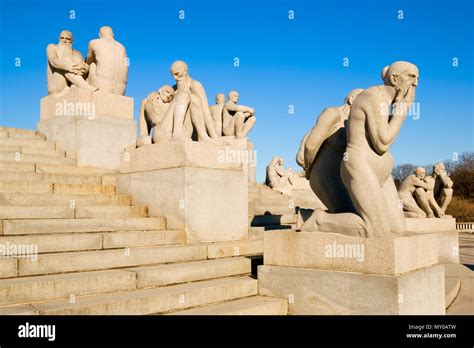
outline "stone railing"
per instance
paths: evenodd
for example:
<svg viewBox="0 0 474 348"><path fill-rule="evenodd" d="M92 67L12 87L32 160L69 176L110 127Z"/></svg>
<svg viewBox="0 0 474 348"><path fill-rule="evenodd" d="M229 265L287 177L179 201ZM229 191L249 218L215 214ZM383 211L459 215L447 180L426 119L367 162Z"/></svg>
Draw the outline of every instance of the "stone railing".
<svg viewBox="0 0 474 348"><path fill-rule="evenodd" d="M459 222L457 223L456 224L456 230L458 230L460 232L468 232L473 233L474 231L474 222Z"/></svg>

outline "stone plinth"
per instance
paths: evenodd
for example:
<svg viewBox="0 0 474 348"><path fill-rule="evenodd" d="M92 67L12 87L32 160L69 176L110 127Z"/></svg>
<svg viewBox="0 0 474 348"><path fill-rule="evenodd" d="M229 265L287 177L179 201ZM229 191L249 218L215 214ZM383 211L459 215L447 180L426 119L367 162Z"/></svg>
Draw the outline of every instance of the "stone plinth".
<svg viewBox="0 0 474 348"><path fill-rule="evenodd" d="M120 166L120 156L124 149L135 144L136 140L136 123L133 116L133 98L99 92L89 92L76 88L71 88L70 92L60 97L51 95L41 99L41 114L37 129L44 134L49 141L55 142L57 147L65 151L68 157L76 159L78 166L92 166L109 170L118 170Z"/></svg>
<svg viewBox="0 0 474 348"><path fill-rule="evenodd" d="M436 315L445 314L444 269L441 264L400 275L383 275L301 268L263 265L258 268L259 294L274 297L287 298L289 307L288 314L293 315L309 315L374 314L395 315L399 314L412 315Z"/></svg>
<svg viewBox="0 0 474 348"><path fill-rule="evenodd" d="M418 234L418 235L434 233L438 238L438 247L439 263L459 263L459 234L456 228L456 222L454 218L406 218L407 230L412 234Z"/></svg>
<svg viewBox="0 0 474 348"><path fill-rule="evenodd" d="M391 238L369 238L353 237L335 233L282 231L266 231L264 235L264 266L260 266L258 271L259 293L268 296L289 298L289 314L445 314L444 267L438 264L438 237L433 234L395 236Z"/></svg>
<svg viewBox="0 0 474 348"><path fill-rule="evenodd" d="M244 138L238 139L233 136L222 136L220 139L233 148L239 149L241 150L240 155L243 159L244 171L248 174L248 183L256 183L256 168L257 154L255 150L252 142L248 138Z"/></svg>
<svg viewBox="0 0 474 348"><path fill-rule="evenodd" d="M285 266L307 268L314 268L338 271L357 272L371 274L384 274L395 275L430 266L438 263L437 239L434 234L395 237L391 239L379 238L365 238L348 236L336 233L284 231L270 231L264 232L264 265Z"/></svg>
<svg viewBox="0 0 474 348"><path fill-rule="evenodd" d="M248 239L248 191L247 176L243 169L243 164L235 159L228 157L231 148L222 147L209 143L184 140L180 141L159 143L145 146L124 152L122 159L121 173L118 179L118 187L119 193L130 194L134 205L147 205L151 216L166 216L168 230L185 230L187 243L197 243Z"/></svg>

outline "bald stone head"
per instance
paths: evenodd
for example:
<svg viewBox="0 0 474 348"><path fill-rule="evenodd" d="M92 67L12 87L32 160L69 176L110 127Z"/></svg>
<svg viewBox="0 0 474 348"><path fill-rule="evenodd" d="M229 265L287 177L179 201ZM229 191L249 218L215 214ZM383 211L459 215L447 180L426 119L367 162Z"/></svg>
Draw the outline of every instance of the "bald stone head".
<svg viewBox="0 0 474 348"><path fill-rule="evenodd" d="M225 102L225 94L221 93L220 93L216 95L215 99L215 103L218 104L224 104Z"/></svg>
<svg viewBox="0 0 474 348"><path fill-rule="evenodd" d="M114 34L112 28L108 26L102 26L99 31L99 37L102 38L113 38L114 36Z"/></svg>
<svg viewBox="0 0 474 348"><path fill-rule="evenodd" d="M188 68L187 64L183 61L175 61L172 65L170 71L171 75L172 75L176 82L180 81L188 75Z"/></svg>
<svg viewBox="0 0 474 348"><path fill-rule="evenodd" d="M71 32L67 30L64 30L60 33L59 38L59 44L63 44L72 45L73 39L73 37L72 32Z"/></svg>
<svg viewBox="0 0 474 348"><path fill-rule="evenodd" d="M424 178L426 174L426 170L422 167L417 167L414 171L415 176L420 179L423 179Z"/></svg>
<svg viewBox="0 0 474 348"><path fill-rule="evenodd" d="M237 91L230 91L228 95L230 101L232 101L232 102L237 104L239 97L239 95Z"/></svg>
<svg viewBox="0 0 474 348"><path fill-rule="evenodd" d="M437 175L440 175L444 170L445 172L445 166L443 162L438 162L440 163L436 163L433 167L433 173Z"/></svg>

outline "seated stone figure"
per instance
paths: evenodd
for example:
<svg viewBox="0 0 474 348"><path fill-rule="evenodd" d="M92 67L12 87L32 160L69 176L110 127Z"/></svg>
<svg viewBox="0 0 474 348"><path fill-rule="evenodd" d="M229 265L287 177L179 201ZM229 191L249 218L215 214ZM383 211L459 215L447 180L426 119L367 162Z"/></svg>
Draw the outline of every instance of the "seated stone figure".
<svg viewBox="0 0 474 348"><path fill-rule="evenodd" d="M428 199L431 206L437 207L438 217L452 217L445 214L447 207L452 200L453 192L453 182L447 174L444 164L441 161L433 166L433 171L431 176L427 176L425 180L430 180L434 183L434 187L432 191L428 192Z"/></svg>
<svg viewBox="0 0 474 348"><path fill-rule="evenodd" d="M140 136L137 142L137 147L139 147L147 144L151 144L150 132L161 125L163 118L166 113L175 94L174 90L171 86L165 85L156 91L152 92L145 98L141 101L139 119ZM159 141L158 136L153 135L153 142Z"/></svg>
<svg viewBox="0 0 474 348"><path fill-rule="evenodd" d="M67 93L71 85L88 90L93 91L97 88L87 83L84 77L89 70L89 66L84 61L82 54L78 51L72 48L73 41L73 36L70 31L64 30L60 33L58 44L49 44L46 49L48 65L47 63L47 70L48 94L53 94L58 96Z"/></svg>
<svg viewBox="0 0 474 348"><path fill-rule="evenodd" d="M99 39L90 40L88 48L88 54L85 62L90 65L90 69L87 81L93 86L102 91L114 94L124 95L126 89L128 74L128 64L125 47L119 42L115 40L113 30L108 26L102 26L99 32Z"/></svg>
<svg viewBox="0 0 474 348"><path fill-rule="evenodd" d="M255 112L253 108L246 106L236 104L238 103L239 95L237 91L231 91L228 96L229 98L223 109L223 134L226 136L234 136L237 138L245 138L256 123Z"/></svg>
<svg viewBox="0 0 474 348"><path fill-rule="evenodd" d="M416 218L435 217L429 203L427 192L432 191L434 187L434 182L425 181L426 172L424 168L419 167L414 170L414 174L408 176L404 179L399 188L399 195L402 202L406 217L414 217Z"/></svg>
<svg viewBox="0 0 474 348"><path fill-rule="evenodd" d="M295 174L292 170L292 168L288 168L287 170L284 170L284 160L282 157L274 156L267 167L266 176L266 185L270 187L275 190L279 191L283 194L290 194L292 190L293 178Z"/></svg>
<svg viewBox="0 0 474 348"><path fill-rule="evenodd" d="M217 135L219 136L223 135L223 111L225 104L225 95L222 93L220 93L216 95L215 100L215 105L211 106L210 105L210 110L214 123Z"/></svg>
<svg viewBox="0 0 474 348"><path fill-rule="evenodd" d="M220 144L216 131L209 107L205 90L200 82L192 79L188 73L188 67L186 63L182 61L177 61L172 64L170 71L177 84L173 88L175 91L175 96L164 116L156 135L160 139L164 139L175 140L191 138L195 131L198 141L206 141Z"/></svg>

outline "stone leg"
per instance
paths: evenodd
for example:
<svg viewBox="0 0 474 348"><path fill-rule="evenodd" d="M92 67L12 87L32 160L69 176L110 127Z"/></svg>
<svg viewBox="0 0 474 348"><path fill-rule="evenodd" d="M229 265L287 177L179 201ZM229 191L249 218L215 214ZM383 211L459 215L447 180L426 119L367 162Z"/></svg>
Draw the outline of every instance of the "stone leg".
<svg viewBox="0 0 474 348"><path fill-rule="evenodd" d="M382 194L385 199L385 203L387 208L387 212L386 218L388 218L389 223L391 227L391 233L396 233L398 234L406 232L406 226L405 219L403 211L403 207L400 205L398 192L397 190L392 176L390 175L382 187Z"/></svg>
<svg viewBox="0 0 474 348"><path fill-rule="evenodd" d="M354 151L350 151L349 160L341 162L341 174L342 180L348 191L355 208L364 221L367 237L380 237L389 236L391 231L390 212L386 212L386 200L380 186L379 180L376 174L363 157L363 154L359 155Z"/></svg>
<svg viewBox="0 0 474 348"><path fill-rule="evenodd" d="M172 125L173 123L172 135L173 139L182 139L185 137L184 134L183 127L186 114L191 102L191 94L188 92L178 91L175 96L173 100L174 104L173 109ZM165 116L169 113L172 108L171 104Z"/></svg>
<svg viewBox="0 0 474 348"><path fill-rule="evenodd" d="M418 205L411 193L407 192L403 192L399 194L401 199L403 203L403 208L405 211L411 217L420 218L425 218L426 214Z"/></svg>
<svg viewBox="0 0 474 348"><path fill-rule="evenodd" d="M430 190L425 193L427 193L427 197L430 208L435 211L436 216L440 218L444 215L441 210L435 198L432 190Z"/></svg>
<svg viewBox="0 0 474 348"><path fill-rule="evenodd" d="M309 218L305 221L305 213L301 212L298 218L301 231L310 232L328 232L337 231L342 234L346 235L359 237L360 236L364 237L366 234L364 222L358 215L351 213L339 213L335 214L329 213L321 209L315 209Z"/></svg>
<svg viewBox="0 0 474 348"><path fill-rule="evenodd" d="M453 189L444 188L441 192L439 198L441 212L444 214L448 206L452 199L453 193Z"/></svg>
<svg viewBox="0 0 474 348"><path fill-rule="evenodd" d="M236 135L235 130L236 126L235 124L236 120L235 117L232 117L226 125L225 124L223 130L224 136L234 136Z"/></svg>
<svg viewBox="0 0 474 348"><path fill-rule="evenodd" d="M82 76L71 73L66 73L65 75L66 79L72 83L74 85L80 88L82 88L89 91L96 91L98 88L95 87L86 82Z"/></svg>
<svg viewBox="0 0 474 348"><path fill-rule="evenodd" d="M430 218L434 217L434 216L433 212L429 206L428 195L427 197L426 191L422 188L417 188L414 193L414 195L419 206L426 214L426 217Z"/></svg>
<svg viewBox="0 0 474 348"><path fill-rule="evenodd" d="M251 130L254 126L256 122L256 120L255 116L252 116L248 118L247 119L244 123L244 125L242 133L242 137L246 137Z"/></svg>

